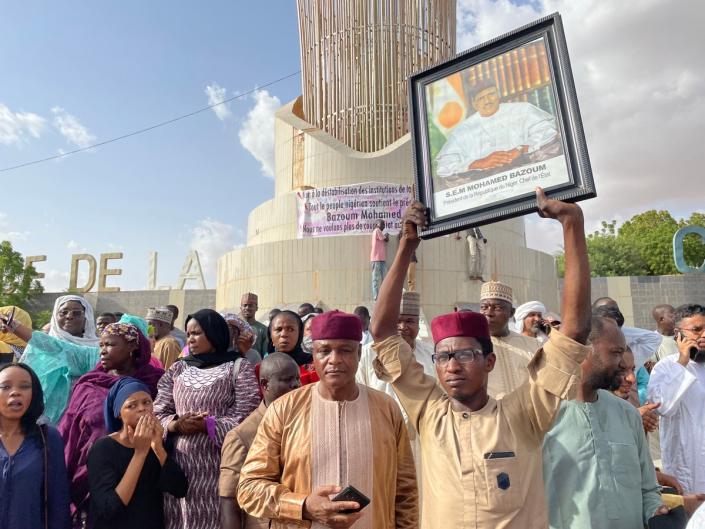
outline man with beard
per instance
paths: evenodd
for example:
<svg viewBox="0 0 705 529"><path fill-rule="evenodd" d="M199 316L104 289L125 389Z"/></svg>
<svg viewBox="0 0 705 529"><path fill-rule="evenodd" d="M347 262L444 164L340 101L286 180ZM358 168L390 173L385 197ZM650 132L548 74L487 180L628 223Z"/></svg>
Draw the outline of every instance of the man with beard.
<svg viewBox="0 0 705 529"><path fill-rule="evenodd" d="M515 331L521 335L537 339L540 343L544 343L547 339L547 325L543 319L543 314L547 312L544 304L538 301L530 301L517 307L514 315L515 319Z"/></svg>
<svg viewBox="0 0 705 529"><path fill-rule="evenodd" d="M675 312L675 325L679 356L671 355L659 361L653 368L648 387L648 400L661 404L657 411L661 416L660 438L664 471L675 476L682 485L686 492L705 493L705 392L705 306L693 304L679 306Z"/></svg>
<svg viewBox="0 0 705 529"><path fill-rule="evenodd" d="M623 355L627 348L624 336L615 322L606 318L593 317L590 338L593 348L582 364L582 378L575 401L563 401L553 427L545 436L543 451L544 478L549 510L550 529L588 528L613 529L642 529L653 516L664 514L668 512L661 499L654 467L649 452L640 415L632 405L608 391L618 385L625 368Z"/></svg>

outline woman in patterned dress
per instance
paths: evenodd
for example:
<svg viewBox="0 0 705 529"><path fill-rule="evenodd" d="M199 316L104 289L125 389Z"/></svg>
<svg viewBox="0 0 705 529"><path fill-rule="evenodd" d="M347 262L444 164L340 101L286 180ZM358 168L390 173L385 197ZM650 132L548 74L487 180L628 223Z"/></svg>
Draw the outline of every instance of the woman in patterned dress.
<svg viewBox="0 0 705 529"><path fill-rule="evenodd" d="M153 410L169 436L173 438L173 456L188 478L189 488L186 498L176 499L170 496L165 496L165 516L167 529L214 529L219 527L220 521L218 485L221 446L226 434L256 409L260 401L259 389L252 364L233 351L228 351L230 340L229 328L221 315L211 309L203 309L187 317L186 323L187 343L191 354L173 364L162 378L158 386L158 394Z"/></svg>

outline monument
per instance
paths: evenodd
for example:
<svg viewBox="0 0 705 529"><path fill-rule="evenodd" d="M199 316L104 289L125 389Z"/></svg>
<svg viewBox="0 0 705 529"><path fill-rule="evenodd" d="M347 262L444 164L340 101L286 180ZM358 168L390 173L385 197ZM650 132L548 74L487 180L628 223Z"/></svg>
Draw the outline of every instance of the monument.
<svg viewBox="0 0 705 529"><path fill-rule="evenodd" d="M219 259L216 295L216 308L237 307L242 293L252 291L259 295L260 316L271 307L313 302L348 311L361 304L371 307L370 233L324 237L302 237L298 227L297 192L372 182L409 186L413 180L413 156L409 137L407 81L409 74L455 55L456 0L298 0L302 82L302 95L277 110L275 118L275 197L255 208L249 215L246 246L229 252ZM526 248L523 218L517 218L481 228L487 242L483 277L498 279L512 285L517 303L540 298L554 311L558 309L558 287L553 256ZM420 293L426 319L451 310L454 305L478 303L481 280L468 278L468 245L464 238L446 236L421 243L416 270L416 288ZM389 265L396 249L396 233L391 234L387 252Z"/></svg>

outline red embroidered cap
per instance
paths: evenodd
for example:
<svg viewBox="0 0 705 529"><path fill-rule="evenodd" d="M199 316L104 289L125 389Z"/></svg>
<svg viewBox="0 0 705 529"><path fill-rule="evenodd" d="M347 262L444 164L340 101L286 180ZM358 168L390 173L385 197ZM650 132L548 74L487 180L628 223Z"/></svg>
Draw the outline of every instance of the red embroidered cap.
<svg viewBox="0 0 705 529"><path fill-rule="evenodd" d="M477 312L467 311L459 311L442 315L433 319L431 325L431 330L435 344L446 338L453 337L469 337L478 338L480 337L490 339L488 322L485 316Z"/></svg>
<svg viewBox="0 0 705 529"><path fill-rule="evenodd" d="M333 340L338 339L362 341L362 324L360 318L355 315L335 310L326 312L315 317L311 325L311 336L312 340Z"/></svg>

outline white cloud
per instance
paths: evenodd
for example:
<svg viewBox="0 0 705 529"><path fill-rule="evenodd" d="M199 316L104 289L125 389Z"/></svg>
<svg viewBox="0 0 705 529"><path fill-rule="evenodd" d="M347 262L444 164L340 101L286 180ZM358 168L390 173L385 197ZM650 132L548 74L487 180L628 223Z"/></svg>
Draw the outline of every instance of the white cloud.
<svg viewBox="0 0 705 529"><path fill-rule="evenodd" d="M96 137L90 133L88 129L73 115L67 112L62 108L57 106L50 109L54 116L53 123L56 128L68 142L75 145L80 148L88 147L96 142Z"/></svg>
<svg viewBox="0 0 705 529"><path fill-rule="evenodd" d="M232 114L228 103L218 104L225 99L227 92L225 88L220 86L214 82L206 87L204 91L208 98L208 105L217 105L212 108L213 112L220 121L224 121L230 118Z"/></svg>
<svg viewBox="0 0 705 529"><path fill-rule="evenodd" d="M197 225L190 230L190 248L198 252L200 260L207 283L211 285L215 284L215 280L217 269L217 261L222 255L237 247L242 245L237 243L243 239L243 235L241 230L237 230L232 226L210 218L206 218L199 221Z"/></svg>
<svg viewBox="0 0 705 529"><path fill-rule="evenodd" d="M5 105L0 102L0 143L7 146L20 143L26 140L28 136L34 138L39 138L47 120L37 114L29 112L15 112L11 110Z"/></svg>
<svg viewBox="0 0 705 529"><path fill-rule="evenodd" d="M40 280L44 288L44 292L63 292L67 290L69 286L69 274L68 272L56 269L51 269L45 273L45 277ZM78 283L81 285L85 283L84 278L81 278L81 270L79 273L79 279ZM83 272L84 276L85 272Z"/></svg>
<svg viewBox="0 0 705 529"><path fill-rule="evenodd" d="M702 194L699 190L705 158L702 146L702 125L705 121L705 63L702 59L702 46L694 44L702 40L702 26L705 21L705 4L698 2L683 2L676 11L668 0L651 0L640 2L610 2L562 0L538 0L530 4L518 5L508 0L458 0L458 50L465 49L558 10L562 15L598 197L580 204L585 209L587 231L597 229L601 220L624 220L647 209L665 209L682 212L702 210ZM527 239L531 241L532 220L527 219ZM538 237L543 240L551 236L547 233Z"/></svg>
<svg viewBox="0 0 705 529"><path fill-rule="evenodd" d="M0 241L10 241L14 246L17 242L26 241L30 235L30 231L16 231L10 229L10 223L7 214L0 212Z"/></svg>
<svg viewBox="0 0 705 529"><path fill-rule="evenodd" d="M247 150L260 162L262 174L269 177L274 177L274 113L282 104L276 96L271 96L267 90L257 90L252 97L256 103L248 113L239 133L239 138L242 145Z"/></svg>

